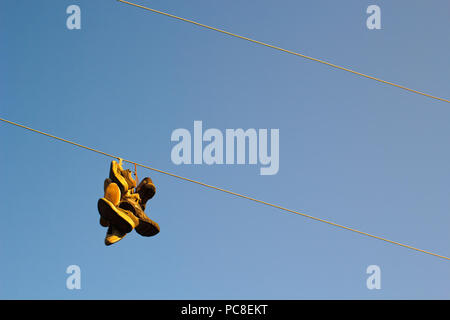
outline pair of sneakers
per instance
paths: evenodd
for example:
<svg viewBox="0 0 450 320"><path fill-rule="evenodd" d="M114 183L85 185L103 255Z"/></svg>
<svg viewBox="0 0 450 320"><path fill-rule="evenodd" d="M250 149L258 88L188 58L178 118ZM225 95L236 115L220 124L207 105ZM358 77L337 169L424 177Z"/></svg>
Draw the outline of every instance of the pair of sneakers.
<svg viewBox="0 0 450 320"><path fill-rule="evenodd" d="M148 217L144 212L147 201L154 196L156 189L151 179L147 177L136 187L136 181L132 177L131 170L123 170L121 162L112 161L110 168L109 178L105 180L104 187L104 197L98 200L98 210L100 214L100 224L104 227L108 227L105 239L105 244L110 245L119 241L125 237L125 235L135 229L138 234L147 237L156 235L160 230L159 225Z"/></svg>

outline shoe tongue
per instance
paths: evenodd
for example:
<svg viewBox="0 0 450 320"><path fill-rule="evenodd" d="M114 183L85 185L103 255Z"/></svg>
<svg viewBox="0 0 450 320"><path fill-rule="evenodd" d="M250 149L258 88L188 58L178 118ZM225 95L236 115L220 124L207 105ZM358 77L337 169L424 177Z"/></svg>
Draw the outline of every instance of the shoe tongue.
<svg viewBox="0 0 450 320"><path fill-rule="evenodd" d="M127 169L123 171L122 174L127 182L129 186L130 189L130 187L132 188L136 187L136 182L132 176L131 170Z"/></svg>

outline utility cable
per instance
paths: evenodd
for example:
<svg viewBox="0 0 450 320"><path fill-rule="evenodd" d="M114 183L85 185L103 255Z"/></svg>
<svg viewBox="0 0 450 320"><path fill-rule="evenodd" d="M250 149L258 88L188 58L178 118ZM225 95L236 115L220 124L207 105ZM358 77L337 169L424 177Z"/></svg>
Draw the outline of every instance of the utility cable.
<svg viewBox="0 0 450 320"><path fill-rule="evenodd" d="M450 100L443 98L438 97L391 82L383 80L379 78L355 71L332 63L289 50L256 40L236 34L191 20L160 11L140 5L126 1L122 0L116 0L122 3L130 5L136 7L162 15L176 19L202 27L225 34L257 44L277 50L313 61L335 68L360 76L402 89L410 92L431 98L437 100L445 102L450 103Z"/></svg>

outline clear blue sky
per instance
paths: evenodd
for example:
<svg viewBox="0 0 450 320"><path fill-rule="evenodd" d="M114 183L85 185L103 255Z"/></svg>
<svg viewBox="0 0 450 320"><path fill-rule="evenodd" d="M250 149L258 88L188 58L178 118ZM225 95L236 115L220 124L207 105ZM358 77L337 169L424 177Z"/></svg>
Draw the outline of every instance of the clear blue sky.
<svg viewBox="0 0 450 320"><path fill-rule="evenodd" d="M151 13L110 0L51 0L31 1L17 0L0 2L0 111L1 117L158 168L255 197L397 241L449 256L450 194L449 105L368 80L312 62ZM389 244L153 172L139 170L139 177L151 176L159 190L148 206L149 216L161 225L161 233L153 238L142 238L134 232L112 247L104 247L105 229L99 225L96 203L103 191L103 181L108 172L111 159L0 123L1 165L0 299L387 299L450 298L450 262L445 260ZM421 1L287 1L140 0L136 2L312 56L449 99L450 4L447 0ZM193 120L202 120L205 128L280 128L280 169L277 175L261 176L257 165L176 166L170 159L172 131L178 128L193 130ZM382 31L366 29L366 8L375 3L382 9ZM66 290L66 267L74 264L82 268L82 290ZM66 29L66 8L75 3L82 9L82 30ZM382 290L366 289L366 267L374 264L381 267Z"/></svg>

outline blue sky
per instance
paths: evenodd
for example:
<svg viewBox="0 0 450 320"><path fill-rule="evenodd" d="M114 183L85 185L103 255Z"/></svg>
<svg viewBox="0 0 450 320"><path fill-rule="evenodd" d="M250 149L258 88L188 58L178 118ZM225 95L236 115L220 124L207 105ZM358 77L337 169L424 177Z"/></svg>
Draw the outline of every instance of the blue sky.
<svg viewBox="0 0 450 320"><path fill-rule="evenodd" d="M109 0L85 1L48 0L34 1L17 0L0 2L0 95L1 117L163 170L215 185L449 257L450 153L448 148L450 107L446 104L276 51ZM2 176L0 207L3 219L0 237L0 299L446 299L450 298L450 262L379 241L140 168L139 177L151 176L157 187L157 195L148 204L147 214L161 225L161 233L153 238L142 238L134 232L112 247L103 246L105 230L99 225L96 205L109 169L109 159L2 123L0 129ZM347 67L449 99L449 1L280 1L145 1L138 3ZM275 176L261 176L256 165L174 165L171 160L171 134L177 127L192 130L195 119L203 121L204 128L278 128L280 132L280 170ZM382 30L366 29L366 8L373 3L381 6ZM66 29L66 8L73 3L81 7L82 30ZM377 264L381 269L382 290L366 289L366 267ZM67 266L77 265L81 267L82 290L66 289Z"/></svg>

